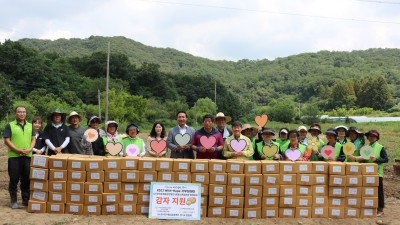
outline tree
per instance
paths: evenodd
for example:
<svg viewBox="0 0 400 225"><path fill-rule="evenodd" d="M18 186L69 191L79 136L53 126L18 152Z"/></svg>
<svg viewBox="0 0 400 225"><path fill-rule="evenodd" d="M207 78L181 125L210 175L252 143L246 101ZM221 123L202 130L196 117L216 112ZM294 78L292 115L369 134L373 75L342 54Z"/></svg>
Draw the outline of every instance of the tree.
<svg viewBox="0 0 400 225"><path fill-rule="evenodd" d="M320 118L319 113L320 115L319 109L317 104L313 103L307 103L309 104L305 104L301 111L302 113L302 117L301 119L304 123L309 124L315 123L319 122Z"/></svg>
<svg viewBox="0 0 400 225"><path fill-rule="evenodd" d="M367 78L364 84L362 89L359 90L358 97L359 100L357 104L361 107L370 107L376 110L387 110L394 105L391 93L385 79L381 76L377 76L375 77L371 77Z"/></svg>
<svg viewBox="0 0 400 225"><path fill-rule="evenodd" d="M272 105L269 110L269 118L274 121L278 121L282 122L289 123L292 121L295 116L295 103L291 100L287 98L280 98L275 101Z"/></svg>
<svg viewBox="0 0 400 225"><path fill-rule="evenodd" d="M196 124L201 123L202 117L207 114L212 114L212 115L216 114L216 104L209 98L201 98L199 99L198 99L193 107L189 109L188 113L189 115L188 117L189 121Z"/></svg>
<svg viewBox="0 0 400 225"><path fill-rule="evenodd" d="M353 83L350 81L344 81L340 80L336 82L335 81L334 87L333 85L332 92L330 98L330 104L331 108L335 108L344 106L348 109L354 106L356 102L357 98L354 90Z"/></svg>
<svg viewBox="0 0 400 225"><path fill-rule="evenodd" d="M2 73L0 73L0 117L3 117L6 113L10 112L12 107L13 101L13 92L10 86Z"/></svg>

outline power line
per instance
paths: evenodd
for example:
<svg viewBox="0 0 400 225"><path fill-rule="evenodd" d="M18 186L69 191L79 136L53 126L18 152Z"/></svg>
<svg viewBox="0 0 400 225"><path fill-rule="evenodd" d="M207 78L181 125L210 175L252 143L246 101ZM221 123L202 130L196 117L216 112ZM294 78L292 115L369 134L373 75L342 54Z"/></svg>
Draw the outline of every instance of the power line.
<svg viewBox="0 0 400 225"><path fill-rule="evenodd" d="M355 1L363 2L374 3L387 4L400 5L400 2L387 1L373 0L352 0Z"/></svg>

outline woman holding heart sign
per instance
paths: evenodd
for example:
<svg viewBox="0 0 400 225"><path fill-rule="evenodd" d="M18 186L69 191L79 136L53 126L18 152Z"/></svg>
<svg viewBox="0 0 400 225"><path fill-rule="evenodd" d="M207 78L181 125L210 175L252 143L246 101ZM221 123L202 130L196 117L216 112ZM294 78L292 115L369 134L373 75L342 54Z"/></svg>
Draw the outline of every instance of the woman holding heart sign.
<svg viewBox="0 0 400 225"><path fill-rule="evenodd" d="M169 158L168 149L166 145L167 138L166 135L165 126L160 122L155 122L153 125L152 129L149 136L148 137L146 145L146 156L159 157L165 157Z"/></svg>
<svg viewBox="0 0 400 225"><path fill-rule="evenodd" d="M296 130L292 130L288 131L289 143L285 149L281 149L281 153L280 157L282 160L295 161L308 161L308 160L310 156L309 154L305 154L306 150L306 146L300 143L299 142L299 132Z"/></svg>
<svg viewBox="0 0 400 225"><path fill-rule="evenodd" d="M103 143L105 147L105 156L121 156L123 155L122 150L123 145L122 144L122 136L118 134L118 123L115 121L108 121L105 123L106 127L106 136L103 137Z"/></svg>
<svg viewBox="0 0 400 225"><path fill-rule="evenodd" d="M250 139L245 136L241 134L242 129L242 125L240 122L236 121L232 123L232 127L233 135L230 136L225 140L223 152L223 156L228 159L237 159L248 160L254 153Z"/></svg>
<svg viewBox="0 0 400 225"><path fill-rule="evenodd" d="M127 133L128 137L123 138L122 142L123 146L123 156L144 156L145 152L145 145L144 140L137 136L138 135L140 131L137 125L136 125L132 123L127 126L126 131L126 135Z"/></svg>
<svg viewBox="0 0 400 225"><path fill-rule="evenodd" d="M320 159L326 161L339 161L344 162L346 157L343 151L343 148L341 144L337 142L337 134L336 129L330 128L325 132L326 138L328 142L321 150L321 154L319 154Z"/></svg>
<svg viewBox="0 0 400 225"><path fill-rule="evenodd" d="M365 144L364 133L360 131L355 127L350 127L348 131L348 134L350 142L353 143L354 147L353 151L348 153L346 151L346 149L344 149L345 153L347 156L347 161L362 161L363 159L360 155L360 150ZM349 154L349 153L351 153L353 154Z"/></svg>
<svg viewBox="0 0 400 225"><path fill-rule="evenodd" d="M261 134L262 140L258 142L255 143L255 148L253 158L255 160L279 160L280 158L280 148L279 144L273 141L272 140L275 134L272 129L267 128L263 128L261 132Z"/></svg>

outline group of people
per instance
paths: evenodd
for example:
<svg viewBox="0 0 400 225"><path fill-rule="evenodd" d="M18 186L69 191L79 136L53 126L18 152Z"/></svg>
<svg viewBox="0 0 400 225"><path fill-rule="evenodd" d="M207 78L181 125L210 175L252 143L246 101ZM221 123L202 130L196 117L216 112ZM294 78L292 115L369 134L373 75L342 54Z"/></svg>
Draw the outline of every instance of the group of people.
<svg viewBox="0 0 400 225"><path fill-rule="evenodd" d="M300 150L300 155L296 161L321 161L362 162L378 164L379 182L378 195L379 199L378 216L382 216L384 206L383 183L383 164L388 162L388 158L385 148L378 142L380 135L378 131L374 130L364 133L355 127L338 126L329 129L324 133L327 141L326 143L319 137L322 133L321 126L316 123L312 124L308 130L304 125L295 130L283 128L278 131L278 138L274 139L276 133L268 127L253 127L249 124L242 125L238 120L231 123L231 129L227 128L227 123L231 122L232 118L220 112L215 116L208 114L203 116L201 129L197 130L187 125L187 115L185 111L179 111L176 115L178 124L169 130L167 136L165 125L160 122L155 122L146 141L138 136L140 129L136 124L132 123L127 126L124 134L118 133L119 124L115 121L105 121L105 130L100 129L101 119L97 116L93 116L88 119L87 126L97 132L97 139L88 141L88 137L85 133L87 129L80 125L83 117L75 111L71 112L69 116L57 109L50 113L46 127L42 130L42 121L41 117L35 117L30 124L26 119L26 109L22 105L15 108L15 120L6 125L4 133L4 141L8 149L8 170L10 179L9 188L12 208L19 208L17 201L17 185L20 180L20 185L23 205L27 205L29 200L29 177L30 157L34 154L40 154L55 155L64 153L123 157L129 155L127 149L133 145L137 150L137 155L143 157L161 157L199 159L231 159L254 160L290 160L286 153L290 150ZM370 145L374 151L368 160L360 156L360 149L365 145ZM322 157L321 150L325 146L332 146L335 154L327 159ZM353 142L355 149L354 154L346 155L343 150L343 145L348 142ZM151 147L151 141L166 142L165 148L157 151ZM110 143L114 144L121 143L121 151L116 154L108 149ZM369 143L364 143L366 137Z"/></svg>

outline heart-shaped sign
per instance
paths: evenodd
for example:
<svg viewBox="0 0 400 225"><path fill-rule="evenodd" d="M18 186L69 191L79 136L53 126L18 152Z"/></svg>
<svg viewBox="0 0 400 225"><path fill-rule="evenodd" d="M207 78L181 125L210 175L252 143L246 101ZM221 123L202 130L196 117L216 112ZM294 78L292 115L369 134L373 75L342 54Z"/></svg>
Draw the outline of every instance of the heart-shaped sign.
<svg viewBox="0 0 400 225"><path fill-rule="evenodd" d="M279 148L275 145L270 145L272 146L264 146L263 148L263 152L266 157L272 157L277 153L278 149Z"/></svg>
<svg viewBox="0 0 400 225"><path fill-rule="evenodd" d="M355 146L352 142L348 142L344 144L343 147L343 151L345 155L353 155L355 151Z"/></svg>
<svg viewBox="0 0 400 225"><path fill-rule="evenodd" d="M262 116L256 116L255 119L256 124L260 127L263 127L268 121L268 116L265 114L260 115Z"/></svg>
<svg viewBox="0 0 400 225"><path fill-rule="evenodd" d="M200 143L204 148L208 149L212 147L213 147L216 142L216 138L213 136L208 137L206 136L201 136L200 141Z"/></svg>
<svg viewBox="0 0 400 225"><path fill-rule="evenodd" d="M174 138L175 138L176 143L181 146L186 145L188 144L191 138L189 134L185 133L184 135L180 134L176 134Z"/></svg>
<svg viewBox="0 0 400 225"><path fill-rule="evenodd" d="M119 154L122 150L123 149L123 145L120 143L119 142L114 144L115 143L108 142L110 143L107 143L105 147L108 151L109 154L115 156Z"/></svg>
<svg viewBox="0 0 400 225"><path fill-rule="evenodd" d="M140 151L137 145L133 144L129 144L126 148L125 151L128 156L133 156L135 157L139 155Z"/></svg>
<svg viewBox="0 0 400 225"><path fill-rule="evenodd" d="M247 144L245 140L244 139L236 140L234 139L230 141L230 145L235 152L240 152L244 150L246 148Z"/></svg>
<svg viewBox="0 0 400 225"><path fill-rule="evenodd" d="M287 149L285 153L286 157L292 161L295 161L301 157L301 151L297 149L291 150L292 149Z"/></svg>
<svg viewBox="0 0 400 225"><path fill-rule="evenodd" d="M156 152L158 154L159 154L166 148L167 144L165 140L159 140L161 141L154 140L150 142L150 146L152 150Z"/></svg>
<svg viewBox="0 0 400 225"><path fill-rule="evenodd" d="M314 137L312 138L307 140L307 148L315 151L318 151L320 144L321 144L316 137Z"/></svg>
<svg viewBox="0 0 400 225"><path fill-rule="evenodd" d="M87 141L89 142L93 142L97 140L98 138L98 132L94 129L90 128L88 129L84 132L84 136L85 136Z"/></svg>
<svg viewBox="0 0 400 225"><path fill-rule="evenodd" d="M325 146L321 149L321 155L326 159L333 158L335 154L335 150L334 147L333 147L329 145Z"/></svg>
<svg viewBox="0 0 400 225"><path fill-rule="evenodd" d="M360 149L360 154L362 158L367 160L371 158L369 157L372 155L374 155L374 151L372 147L368 145L364 146Z"/></svg>

